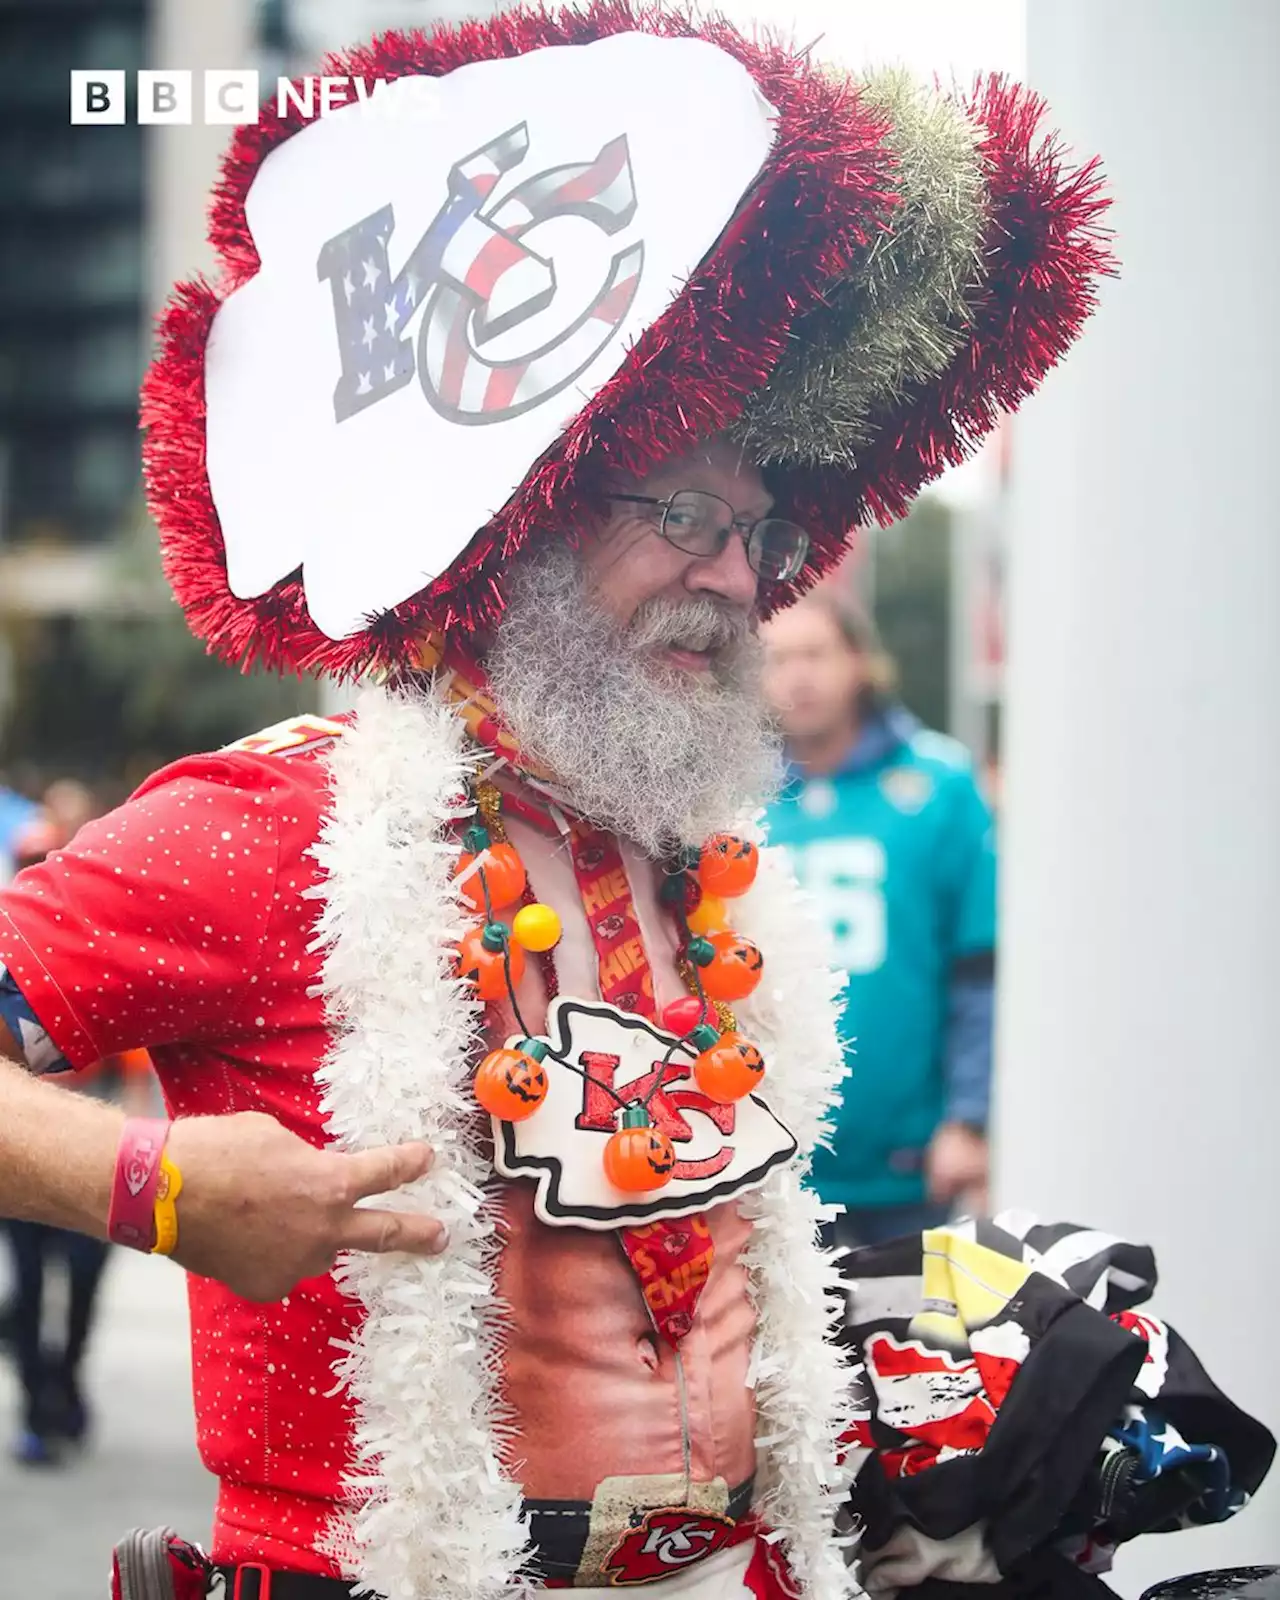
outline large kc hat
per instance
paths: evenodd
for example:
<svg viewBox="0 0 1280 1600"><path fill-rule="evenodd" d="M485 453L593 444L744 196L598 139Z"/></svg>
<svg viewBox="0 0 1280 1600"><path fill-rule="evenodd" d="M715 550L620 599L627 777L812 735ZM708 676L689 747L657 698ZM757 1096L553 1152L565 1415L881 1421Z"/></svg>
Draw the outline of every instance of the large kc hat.
<svg viewBox="0 0 1280 1600"><path fill-rule="evenodd" d="M500 615L504 567L526 544L565 537L596 501L604 467L636 471L727 429L764 468L779 511L811 532L809 560L795 582L766 588L765 609L784 606L838 560L851 528L901 515L917 489L971 451L1000 415L1027 396L1075 338L1110 265L1096 161L1069 167L1034 95L996 78L952 97L891 72L853 80L776 40L749 39L726 22L603 0L582 10L510 12L484 24L387 36L325 62L324 73L350 79L353 101L322 116L303 90L234 135L210 213L220 277L179 285L160 323L160 350L144 385L145 473L170 580L196 634L231 661L342 673L406 663L426 627L471 629Z"/></svg>

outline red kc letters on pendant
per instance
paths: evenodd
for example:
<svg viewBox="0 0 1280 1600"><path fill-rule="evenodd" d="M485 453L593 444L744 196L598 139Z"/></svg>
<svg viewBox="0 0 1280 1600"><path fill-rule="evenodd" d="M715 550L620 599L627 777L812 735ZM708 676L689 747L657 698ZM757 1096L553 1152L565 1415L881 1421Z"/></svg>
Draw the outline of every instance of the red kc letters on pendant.
<svg viewBox="0 0 1280 1600"><path fill-rule="evenodd" d="M682 1112L691 1111L707 1116L726 1138L734 1133L735 1106L716 1103L695 1087L671 1090L670 1084L691 1082L687 1060L664 1062L658 1059L648 1074L631 1080L626 1087L626 1097L645 1101L654 1123L677 1147L693 1140L695 1132ZM580 1056L580 1063L591 1078L583 1083L583 1108L575 1124L579 1129L612 1134L616 1123L616 1076L622 1060L618 1055L587 1051ZM734 1145L725 1142L717 1154L698 1160L677 1159L672 1178L691 1180L709 1178L725 1170L734 1161Z"/></svg>
<svg viewBox="0 0 1280 1600"><path fill-rule="evenodd" d="M536 1180L535 1212L547 1224L614 1230L645 1226L663 1220L688 1219L759 1187L772 1168L793 1156L796 1141L768 1107L767 1090L727 1103L711 1099L692 1079L696 1050L649 1019L604 1002L560 995L550 1003L545 1024L547 1095L536 1114L519 1123L494 1122L495 1164L502 1175ZM604 1149L622 1123L623 1106L645 1105L649 1120L677 1158L667 1183L646 1193L628 1193L612 1187L604 1169Z"/></svg>

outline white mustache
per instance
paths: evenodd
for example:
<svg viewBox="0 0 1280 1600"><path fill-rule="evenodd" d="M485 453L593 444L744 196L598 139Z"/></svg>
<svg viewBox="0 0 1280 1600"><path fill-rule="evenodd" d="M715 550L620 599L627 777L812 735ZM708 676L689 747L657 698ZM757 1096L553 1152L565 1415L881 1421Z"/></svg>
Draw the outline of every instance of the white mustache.
<svg viewBox="0 0 1280 1600"><path fill-rule="evenodd" d="M645 649L657 646L671 646L704 652L730 649L745 642L750 633L750 618L743 611L731 611L708 600L679 603L659 599L647 602L638 609L627 629L628 639L635 649Z"/></svg>
<svg viewBox="0 0 1280 1600"><path fill-rule="evenodd" d="M754 808L776 787L780 771L779 748L768 723L758 682L759 653L749 608L728 606L723 596L674 594L639 607L631 628L619 622L590 595L579 559L565 544L513 562L506 608L486 660L491 689L506 722L535 760L542 763L585 815L657 857L673 840L694 845ZM735 640L709 657L710 672L679 672L646 653L645 644L678 642L702 648Z"/></svg>

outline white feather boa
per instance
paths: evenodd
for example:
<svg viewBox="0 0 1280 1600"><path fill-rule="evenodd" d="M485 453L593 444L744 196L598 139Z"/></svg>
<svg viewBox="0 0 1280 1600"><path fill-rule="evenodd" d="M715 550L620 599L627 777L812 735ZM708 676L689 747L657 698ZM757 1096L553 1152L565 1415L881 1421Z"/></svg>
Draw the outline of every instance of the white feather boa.
<svg viewBox="0 0 1280 1600"><path fill-rule="evenodd" d="M818 1222L831 1213L803 1183L817 1145L824 1142L846 1070L840 1037L837 999L846 979L834 970L827 932L805 902L780 848L765 849L754 889L734 905L734 928L757 944L764 956L764 978L754 995L734 1008L745 1033L759 1044L769 1066L765 1098L799 1143L798 1160L771 1173L764 1186L742 1204L754 1227L745 1258L758 1320L754 1359L760 1464L756 1503L763 1520L782 1536L792 1573L812 1600L834 1600L857 1589L841 1550L833 1538L833 1517L855 1474L854 1464L837 1465L840 1438L853 1420L852 1372L844 1352L831 1339L844 1302L834 1256L816 1246Z"/></svg>
<svg viewBox="0 0 1280 1600"><path fill-rule="evenodd" d="M473 918L461 909L450 880L457 852L445 829L460 813L471 760L458 718L436 699L370 689L359 697L357 722L336 742L331 759L332 805L314 853L323 873L316 941L324 953L322 987L334 1042L320 1073L328 1131L346 1149L424 1138L438 1152L432 1170L396 1203L444 1217L452 1242L439 1258L355 1256L340 1264L340 1280L366 1312L356 1336L334 1365L355 1406L354 1466L346 1483L351 1506L331 1532L328 1549L346 1575L391 1600L495 1600L529 1588L516 1574L528 1549L519 1484L504 1476L500 1461L513 1458L516 1420L501 1400L502 1312L494 1293L495 1219L482 1189L491 1167L470 1130L469 1064L481 1023L481 1010L451 973L451 948ZM804 1161L777 1172L744 1204L756 1225L746 1259L759 1325L752 1370L759 1418L759 1511L782 1542L797 1580L814 1600L836 1600L854 1587L831 1533L834 1513L852 1474L836 1465L837 1441L849 1418L849 1373L838 1350L826 1340L835 1270L813 1241L821 1207L800 1182L844 1073L833 1001L840 985L824 967L822 940L776 852L765 851L759 879L734 923L766 953L766 981L739 1014L770 1062L769 1102L798 1138Z"/></svg>

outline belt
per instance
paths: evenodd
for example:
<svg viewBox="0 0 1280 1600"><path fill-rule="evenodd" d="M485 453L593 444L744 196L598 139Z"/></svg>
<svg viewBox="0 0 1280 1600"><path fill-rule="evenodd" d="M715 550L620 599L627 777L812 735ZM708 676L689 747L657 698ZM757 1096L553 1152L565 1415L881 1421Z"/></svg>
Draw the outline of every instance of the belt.
<svg viewBox="0 0 1280 1600"><path fill-rule="evenodd" d="M215 1565L211 1568L209 1586L206 1591L208 1600L350 1600L357 1586L343 1580L312 1574L278 1572L256 1562L236 1566Z"/></svg>
<svg viewBox="0 0 1280 1600"><path fill-rule="evenodd" d="M555 1586L573 1584L585 1551L592 1508L589 1501L525 1500L533 1549L527 1572L535 1581ZM314 1575L273 1571L257 1562L236 1566L213 1566L209 1600L350 1600L357 1586L342 1580ZM730 1492L725 1512L730 1521L741 1524L750 1514L755 1479L749 1478Z"/></svg>
<svg viewBox="0 0 1280 1600"><path fill-rule="evenodd" d="M544 1500L527 1499L522 1503L527 1514L533 1551L528 1567L529 1575L545 1584L573 1584L579 1580L579 1570L586 1549L593 1504L588 1501ZM754 1494L754 1478L750 1478L730 1491L725 1513L730 1521L741 1524L749 1515ZM637 1519L644 1514L641 1507Z"/></svg>

